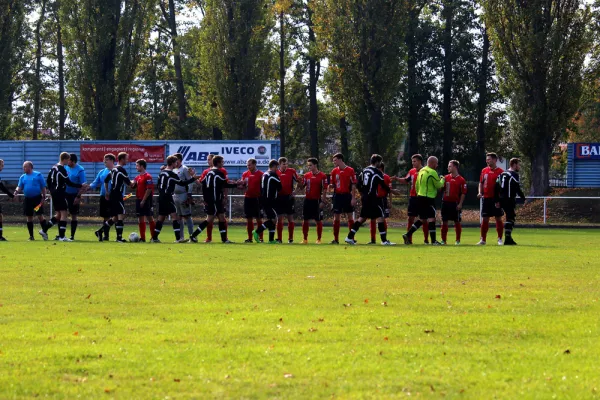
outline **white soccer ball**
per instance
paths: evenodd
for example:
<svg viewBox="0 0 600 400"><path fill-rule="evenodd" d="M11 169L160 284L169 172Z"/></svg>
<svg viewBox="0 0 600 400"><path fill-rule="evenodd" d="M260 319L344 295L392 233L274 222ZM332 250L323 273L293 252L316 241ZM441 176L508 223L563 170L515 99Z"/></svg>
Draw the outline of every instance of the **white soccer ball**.
<svg viewBox="0 0 600 400"><path fill-rule="evenodd" d="M140 237L138 233L136 232L132 232L129 236L129 241L132 242L138 242L140 241Z"/></svg>

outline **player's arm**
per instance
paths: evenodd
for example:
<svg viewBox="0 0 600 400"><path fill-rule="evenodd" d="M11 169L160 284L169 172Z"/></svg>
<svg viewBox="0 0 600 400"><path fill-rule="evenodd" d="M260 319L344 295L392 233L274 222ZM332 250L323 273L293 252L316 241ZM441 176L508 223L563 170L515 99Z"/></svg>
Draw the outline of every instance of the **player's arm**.
<svg viewBox="0 0 600 400"><path fill-rule="evenodd" d="M441 190L445 185L445 179L443 176L441 177L438 175L436 171L433 171L433 182L436 189Z"/></svg>
<svg viewBox="0 0 600 400"><path fill-rule="evenodd" d="M484 190L483 183L483 175L481 175L478 187L478 193L477 197L482 199Z"/></svg>
<svg viewBox="0 0 600 400"><path fill-rule="evenodd" d="M142 207L148 199L149 198L151 197L152 193L152 187L148 187L145 192L144 195L143 200L142 198L141 202Z"/></svg>
<svg viewBox="0 0 600 400"><path fill-rule="evenodd" d="M520 182L515 180L515 187L516 185L515 191L519 197L525 201L526 199L526 197L523 192L521 187Z"/></svg>
<svg viewBox="0 0 600 400"><path fill-rule="evenodd" d="M412 175L408 174L403 178L399 177L396 176L392 177L393 182L394 180L400 183L405 184L409 184L411 181L411 176Z"/></svg>
<svg viewBox="0 0 600 400"><path fill-rule="evenodd" d="M13 197L15 197L19 195L22 191L23 187L23 182L22 178L20 178L17 186L13 194Z"/></svg>
<svg viewBox="0 0 600 400"><path fill-rule="evenodd" d="M7 189L2 181L0 181L0 190L5 193L5 194L11 198L14 198L14 195Z"/></svg>
<svg viewBox="0 0 600 400"><path fill-rule="evenodd" d="M103 185L104 183L105 192L105 196L106 200L109 200L109 196L110 192L109 184L111 180L111 173L109 173L104 180Z"/></svg>

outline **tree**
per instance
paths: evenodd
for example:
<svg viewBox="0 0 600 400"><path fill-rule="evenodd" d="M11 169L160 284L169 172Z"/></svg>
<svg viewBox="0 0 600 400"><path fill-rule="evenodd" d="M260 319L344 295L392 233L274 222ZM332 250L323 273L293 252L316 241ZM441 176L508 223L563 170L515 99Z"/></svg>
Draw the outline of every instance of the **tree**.
<svg viewBox="0 0 600 400"><path fill-rule="evenodd" d="M71 91L76 94L73 105L74 117L90 136L99 139L118 139L122 133L124 110L129 98L131 87L142 52L142 49L148 38L151 17L155 6L154 2L149 0L91 0L84 2L76 0L63 0L61 6L65 43L68 49L68 57Z"/></svg>
<svg viewBox="0 0 600 400"><path fill-rule="evenodd" d="M590 48L591 37L588 28L590 17L589 8L583 6L581 0L534 0L525 2L513 0L485 0L483 3L486 23L489 30L502 87L510 102L511 125L519 149L531 164L530 194L540 196L546 194L549 189L550 160L553 146L564 135L567 124L577 108L582 89L584 60Z"/></svg>
<svg viewBox="0 0 600 400"><path fill-rule="evenodd" d="M33 86L34 94L34 110L33 121L32 140L38 140L38 134L41 97L43 88L41 76L43 43L42 33L42 29L46 16L47 0L41 0L40 8L35 30L36 49L35 54L35 78Z"/></svg>
<svg viewBox="0 0 600 400"><path fill-rule="evenodd" d="M262 97L272 64L272 47L269 37L272 25L272 16L265 0L208 0L205 7L206 13L202 22L201 57L201 67L205 69L207 78L215 93L217 103L221 113L225 132L231 139L253 139L257 137L256 119L262 103Z"/></svg>

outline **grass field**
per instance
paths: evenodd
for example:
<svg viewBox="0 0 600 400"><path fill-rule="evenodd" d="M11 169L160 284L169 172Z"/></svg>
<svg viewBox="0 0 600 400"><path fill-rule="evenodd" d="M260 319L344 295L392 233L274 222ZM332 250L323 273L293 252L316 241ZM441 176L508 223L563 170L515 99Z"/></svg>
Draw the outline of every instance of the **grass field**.
<svg viewBox="0 0 600 400"><path fill-rule="evenodd" d="M24 226L8 226L4 231L10 242L0 244L0 398L214 398L394 398L398 397L451 398L600 398L600 236L596 230L516 230L517 247L473 246L479 235L473 228L465 231L462 247L404 247L307 245L202 245L98 243L92 240L92 228L80 228L76 243L27 242ZM244 239L244 231L234 227L229 238L239 242ZM392 229L391 239L399 242L401 231ZM360 231L357 240L366 242L366 231ZM165 231L161 238L172 240L172 233ZM330 240L329 228L323 236Z"/></svg>

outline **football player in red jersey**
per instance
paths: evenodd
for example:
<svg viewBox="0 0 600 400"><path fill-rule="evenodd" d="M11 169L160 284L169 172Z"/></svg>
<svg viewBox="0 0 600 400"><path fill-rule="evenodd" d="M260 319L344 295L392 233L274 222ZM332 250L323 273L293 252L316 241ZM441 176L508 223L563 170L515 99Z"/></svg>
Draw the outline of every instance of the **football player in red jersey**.
<svg viewBox="0 0 600 400"><path fill-rule="evenodd" d="M498 157L496 153L488 153L486 156L486 162L488 166L482 170L480 177L478 198L482 199L481 218L482 216L481 231L481 236L480 241L476 244L481 245L486 245L487 234L489 227L489 221L490 217L495 217L496 221L496 228L498 236L498 246L503 244L502 238L504 233L502 217L504 213L499 203L495 202L495 186L498 176L504 172L501 168L497 167L497 163Z"/></svg>
<svg viewBox="0 0 600 400"><path fill-rule="evenodd" d="M299 180L296 170L288 167L288 158L282 157L278 159L279 164L278 175L281 181L282 187L277 200L278 205L277 210L278 215L277 226L277 240L280 244L282 241L284 219L287 215L288 225L288 243L293 243L295 223L294 221L295 207L294 186Z"/></svg>
<svg viewBox="0 0 600 400"><path fill-rule="evenodd" d="M408 212L407 233L413 225L415 219L418 215L417 196L415 187L418 174L423 166L423 156L420 154L416 154L411 157L412 165L413 167L404 178L397 177L391 178L398 182L411 185L408 207ZM428 225L426 221L422 221L425 244L429 244L428 235Z"/></svg>
<svg viewBox="0 0 600 400"><path fill-rule="evenodd" d="M133 181L133 187L136 188L136 214L138 218L138 225L140 234L141 242L146 242L146 221L149 225L151 234L155 231L155 223L153 215L153 195L154 185L152 176L146 171L147 165L146 161L144 159L136 160L136 169L139 174Z"/></svg>
<svg viewBox="0 0 600 400"><path fill-rule="evenodd" d="M334 189L333 200L333 206L334 220L333 224L334 240L330 243L335 244L339 244L339 235L341 220L341 215L345 213L350 230L354 224L354 208L356 204L355 189L357 182L356 174L353 168L345 164L344 157L340 152L333 156L333 162L335 166L331 173L330 183L329 187Z"/></svg>
<svg viewBox="0 0 600 400"><path fill-rule="evenodd" d="M253 243L253 238L254 225L253 220L255 219L258 227L263 224L262 217L262 212L260 203L261 191L261 183L263 172L257 169L257 159L251 158L247 160L247 166L248 170L244 172L241 179L238 183L240 188L245 188L244 207L244 211L247 222L247 230L248 238L244 243ZM263 238L261 233L260 239L262 242Z"/></svg>
<svg viewBox="0 0 600 400"><path fill-rule="evenodd" d="M442 227L441 232L442 240L441 244L445 245L447 240L447 235L449 227L448 221L454 221L454 225L456 233L456 245L460 244L462 228L461 223L461 217L463 204L467 193L467 182L459 173L460 163L455 160L451 160L448 165L448 170L449 174L444 177L445 181L445 185L443 189L442 210L441 209L442 219Z"/></svg>
<svg viewBox="0 0 600 400"><path fill-rule="evenodd" d="M304 239L302 243L308 244L309 220L315 220L317 227L317 244L321 244L321 240L323 227L323 210L326 200L327 190L327 175L318 169L319 163L316 158L309 158L307 161L309 172L304 175L300 185L306 189L306 197L304 201L303 212L303 235Z"/></svg>

